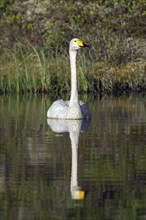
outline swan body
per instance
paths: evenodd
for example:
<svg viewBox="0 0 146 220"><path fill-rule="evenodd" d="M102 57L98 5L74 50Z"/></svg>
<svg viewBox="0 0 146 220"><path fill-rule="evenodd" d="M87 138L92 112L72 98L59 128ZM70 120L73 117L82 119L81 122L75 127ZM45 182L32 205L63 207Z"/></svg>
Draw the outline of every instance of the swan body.
<svg viewBox="0 0 146 220"><path fill-rule="evenodd" d="M86 118L86 119L90 118L90 113L88 108L86 104L81 101L79 101L78 96L77 79L76 66L76 62L77 50L83 47L87 46L83 41L77 38L75 38L70 41L69 52L70 57L71 75L71 96L69 101L58 100L53 103L47 112L47 116L48 118L57 119L81 119Z"/></svg>

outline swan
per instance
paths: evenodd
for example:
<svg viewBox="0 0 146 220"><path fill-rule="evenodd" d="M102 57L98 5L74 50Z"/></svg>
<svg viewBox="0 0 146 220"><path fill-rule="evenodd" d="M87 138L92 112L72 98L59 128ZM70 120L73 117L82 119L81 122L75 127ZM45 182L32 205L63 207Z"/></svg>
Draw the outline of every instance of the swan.
<svg viewBox="0 0 146 220"><path fill-rule="evenodd" d="M90 118L90 114L89 110L87 106L84 102L80 101L79 102L78 94L77 81L76 62L76 58L78 49L85 47L89 47L83 41L77 38L75 38L70 41L69 50L70 61L71 73L71 96L69 101L58 100L54 102L48 110L47 113L47 118L58 119L72 119L70 120L77 119L81 119L85 118L88 119Z"/></svg>

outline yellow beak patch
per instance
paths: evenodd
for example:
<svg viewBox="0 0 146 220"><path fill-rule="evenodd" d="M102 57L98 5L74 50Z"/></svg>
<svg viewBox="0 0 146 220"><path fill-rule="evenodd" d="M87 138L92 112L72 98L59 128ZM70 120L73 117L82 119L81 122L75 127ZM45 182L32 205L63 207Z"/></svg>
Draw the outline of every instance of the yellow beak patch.
<svg viewBox="0 0 146 220"><path fill-rule="evenodd" d="M84 47L84 45L83 41L79 40L76 40L77 43L79 47Z"/></svg>

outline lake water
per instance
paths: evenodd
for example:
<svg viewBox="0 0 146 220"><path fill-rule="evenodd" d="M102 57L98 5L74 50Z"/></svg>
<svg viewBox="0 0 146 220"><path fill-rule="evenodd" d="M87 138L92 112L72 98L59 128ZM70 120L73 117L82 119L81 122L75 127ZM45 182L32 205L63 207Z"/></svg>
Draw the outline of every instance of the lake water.
<svg viewBox="0 0 146 220"><path fill-rule="evenodd" d="M0 96L0 219L3 220L88 220L142 220L146 219L146 97L141 95L137 96L122 96L118 97L106 96L100 98L91 96L82 97L83 101L87 102L91 112L92 118L90 122L72 121L47 121L46 114L48 108L54 99L47 96L27 95L29 96Z"/></svg>

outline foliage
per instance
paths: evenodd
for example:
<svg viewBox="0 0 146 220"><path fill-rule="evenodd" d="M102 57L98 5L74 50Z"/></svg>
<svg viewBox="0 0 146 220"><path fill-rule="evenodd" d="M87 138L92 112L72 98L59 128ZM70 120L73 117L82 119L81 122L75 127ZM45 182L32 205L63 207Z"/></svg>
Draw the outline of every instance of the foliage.
<svg viewBox="0 0 146 220"><path fill-rule="evenodd" d="M23 37L27 38L33 42L38 46L48 47L46 45L58 46L62 45L63 42L67 41L74 36L84 37L86 39L93 39L94 34L95 30L100 30L105 32L111 30L116 32L116 34L124 34L128 33L129 37L132 34L143 35L145 30L144 18L145 14L145 1L143 0L138 1L134 0L129 1L125 0L115 1L117 0L102 0L86 1L86 3L83 1L56 1L57 0L49 1L34 1L6 0L2 0L0 9L1 15L1 28L4 30L2 36L2 44L9 44L10 39L12 46L15 42L16 38L19 39ZM7 43L4 36L7 36Z"/></svg>
<svg viewBox="0 0 146 220"><path fill-rule="evenodd" d="M145 44L145 9L144 0L134 1L119 0L121 1L112 0L72 1L59 1L55 0L51 1L33 1L3 0L0 4L0 29L2 29L0 40L0 52L1 56L0 67L1 71L0 76L0 92L15 91L48 91L52 89L56 91L68 91L70 87L70 75L68 55L68 43L72 37L76 37L83 38L90 46L90 50L82 52L78 62L79 78L80 78L79 85L80 91L97 91L101 90L108 91L112 91L114 87L122 85L121 88L127 87L134 89L136 85L145 88L144 70ZM133 79L129 71L129 65L134 67L135 74ZM124 72L129 75L125 81L122 80L123 68L128 70ZM134 62L140 58L141 62Z"/></svg>

